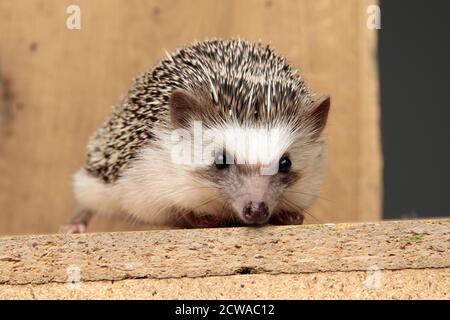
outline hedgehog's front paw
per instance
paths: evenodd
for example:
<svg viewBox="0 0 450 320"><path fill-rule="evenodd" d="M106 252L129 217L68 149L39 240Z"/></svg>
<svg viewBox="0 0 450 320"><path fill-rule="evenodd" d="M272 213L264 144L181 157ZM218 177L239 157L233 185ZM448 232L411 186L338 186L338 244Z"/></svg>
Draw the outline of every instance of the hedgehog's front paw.
<svg viewBox="0 0 450 320"><path fill-rule="evenodd" d="M273 214L269 221L270 224L279 225L299 225L303 224L304 219L304 215L303 212L295 211L291 211L281 210L283 211L276 212Z"/></svg>
<svg viewBox="0 0 450 320"><path fill-rule="evenodd" d="M66 225L62 225L59 230L59 233L69 234L84 233L86 229L86 225L84 224L68 224Z"/></svg>
<svg viewBox="0 0 450 320"><path fill-rule="evenodd" d="M183 217L183 226L189 228L210 228L219 227L223 226L223 223L219 216L210 214L204 214L196 213L190 212L192 213L185 214Z"/></svg>

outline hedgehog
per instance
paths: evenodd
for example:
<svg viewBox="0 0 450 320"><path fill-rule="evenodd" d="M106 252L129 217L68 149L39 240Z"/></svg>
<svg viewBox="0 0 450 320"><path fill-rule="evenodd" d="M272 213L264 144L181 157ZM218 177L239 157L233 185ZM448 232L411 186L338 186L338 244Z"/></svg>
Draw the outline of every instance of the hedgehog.
<svg viewBox="0 0 450 320"><path fill-rule="evenodd" d="M322 184L325 161L325 145L322 133L327 121L331 99L327 94L317 99L297 70L290 66L286 58L279 55L271 46L237 39L225 40L214 39L197 42L168 54L154 67L136 78L127 93L89 140L84 166L74 175L73 184L77 207L71 219L60 230L71 233L83 232L93 215L124 217L132 222L164 227L199 228L209 227L302 224L307 209L313 204Z"/></svg>

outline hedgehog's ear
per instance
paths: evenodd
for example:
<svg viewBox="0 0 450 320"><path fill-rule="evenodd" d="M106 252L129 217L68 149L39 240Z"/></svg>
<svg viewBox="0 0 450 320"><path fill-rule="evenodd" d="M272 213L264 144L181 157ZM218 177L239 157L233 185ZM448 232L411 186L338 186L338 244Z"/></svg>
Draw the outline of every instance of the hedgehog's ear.
<svg viewBox="0 0 450 320"><path fill-rule="evenodd" d="M194 97L188 92L182 89L178 89L171 94L169 101L170 109L170 113L172 124L177 128L188 128L193 120L202 120L199 118L197 119L200 115L201 106L198 100Z"/></svg>
<svg viewBox="0 0 450 320"><path fill-rule="evenodd" d="M314 133L313 137L318 138L321 134L326 124L330 107L330 95L324 95L314 102L308 111L307 116L307 121L312 124L312 129Z"/></svg>

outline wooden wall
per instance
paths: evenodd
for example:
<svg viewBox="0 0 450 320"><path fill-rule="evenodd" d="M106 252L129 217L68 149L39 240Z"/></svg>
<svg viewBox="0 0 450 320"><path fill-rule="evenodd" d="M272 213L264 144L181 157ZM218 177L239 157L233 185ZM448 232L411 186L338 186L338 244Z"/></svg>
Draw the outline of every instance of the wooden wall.
<svg viewBox="0 0 450 320"><path fill-rule="evenodd" d="M379 138L376 57L376 32L366 28L367 6L375 1L357 0L308 0L290 1L260 0L199 1L185 0L158 1L138 0L0 0L0 234L35 233L55 232L71 213L74 206L71 190L71 176L82 164L86 139L130 85L132 77L150 67L164 56L164 49L173 50L196 39L239 36L246 39L269 42L303 72L312 88L320 94L329 92L332 96L332 109L327 134L329 149L327 176L321 197L311 211L320 222L365 221L380 219L381 202L381 159ZM75 3L81 7L81 30L67 30L66 25L66 7ZM135 229L143 228L97 218L89 231Z"/></svg>

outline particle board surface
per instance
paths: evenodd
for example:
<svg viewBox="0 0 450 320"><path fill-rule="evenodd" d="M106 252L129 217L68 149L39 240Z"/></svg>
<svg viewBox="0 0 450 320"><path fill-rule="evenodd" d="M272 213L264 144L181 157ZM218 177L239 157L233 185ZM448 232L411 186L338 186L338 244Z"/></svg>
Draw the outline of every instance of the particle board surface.
<svg viewBox="0 0 450 320"><path fill-rule="evenodd" d="M450 289L450 267L441 269L429 269L385 270L377 272L370 271L332 272L297 274L287 274L269 275L265 274L245 275L219 276L204 278L150 279L129 279L117 281L105 281L83 282L76 286L59 283L52 283L36 285L0 285L0 299L178 299L332 299L437 299L448 300Z"/></svg>
<svg viewBox="0 0 450 320"><path fill-rule="evenodd" d="M411 270L405 274L412 280L417 273L412 270L450 269L450 219L434 220L398 221L377 223L268 227L177 230L159 230L142 232L98 233L74 235L45 235L4 237L0 238L0 285L4 288L14 288L9 286L22 285L34 287L47 284L66 284L73 280L82 283L120 281L131 279L156 280L170 280L179 279L188 286L201 286L203 282L216 281L221 277L225 279L249 279L235 276L256 275L255 279L270 279L269 275L285 275L279 278L289 282L289 276L307 277L306 274L327 274L343 283L348 274L357 282L361 274L382 272L395 278L395 274L386 271ZM173 282L143 281L150 286L156 286L160 283L167 287ZM119 282L125 285L140 286L139 282ZM431 276L441 277L442 272L434 273L430 271ZM449 277L441 279L447 286Z"/></svg>

